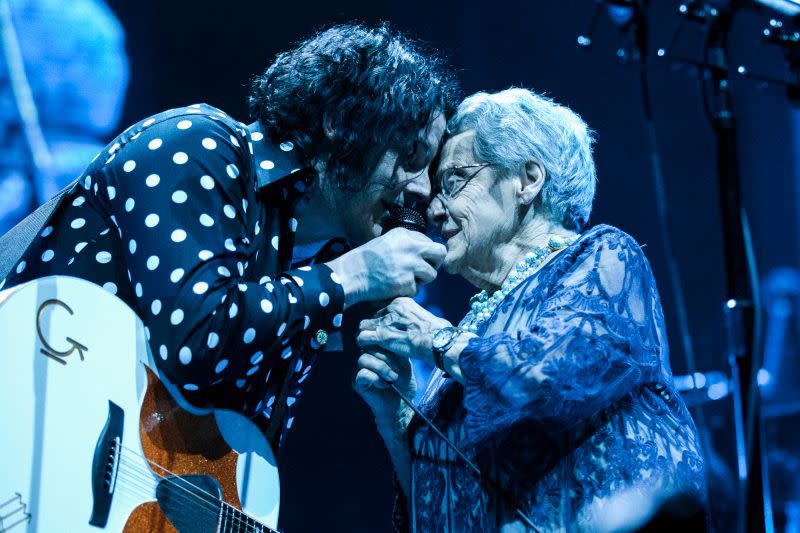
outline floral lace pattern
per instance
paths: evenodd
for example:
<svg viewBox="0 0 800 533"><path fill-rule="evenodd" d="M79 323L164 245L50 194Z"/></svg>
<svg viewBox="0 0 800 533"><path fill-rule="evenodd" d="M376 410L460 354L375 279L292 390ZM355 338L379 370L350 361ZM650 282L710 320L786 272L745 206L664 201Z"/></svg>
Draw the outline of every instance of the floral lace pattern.
<svg viewBox="0 0 800 533"><path fill-rule="evenodd" d="M700 503L705 501L705 472L697 432L688 410L673 387L662 308L650 267L639 245L629 235L609 226L596 226L511 292L462 353L460 363L466 386L437 373L421 401L421 407L502 489L502 493L475 477L429 428L415 420L410 428L412 463L411 527L418 531L525 531L510 502L512 498L541 531L593 530L600 528L617 496L634 494L653 502L678 494L690 496Z"/></svg>

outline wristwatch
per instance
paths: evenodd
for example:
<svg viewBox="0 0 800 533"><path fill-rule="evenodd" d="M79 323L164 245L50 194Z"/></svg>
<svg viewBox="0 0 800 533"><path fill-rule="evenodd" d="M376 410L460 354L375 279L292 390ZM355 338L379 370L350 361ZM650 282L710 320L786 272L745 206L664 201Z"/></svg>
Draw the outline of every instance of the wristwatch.
<svg viewBox="0 0 800 533"><path fill-rule="evenodd" d="M443 362L444 353L453 345L456 340L464 331L461 328L449 326L434 331L432 337L432 348L434 363L436 367L446 372Z"/></svg>

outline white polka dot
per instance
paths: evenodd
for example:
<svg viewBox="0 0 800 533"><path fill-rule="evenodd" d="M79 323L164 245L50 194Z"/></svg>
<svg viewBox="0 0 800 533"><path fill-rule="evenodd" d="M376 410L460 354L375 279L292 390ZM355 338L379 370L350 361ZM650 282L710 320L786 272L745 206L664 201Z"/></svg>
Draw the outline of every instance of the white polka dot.
<svg viewBox="0 0 800 533"><path fill-rule="evenodd" d="M16 269L16 273L18 274L25 270L26 264L26 263L23 259L18 265Z"/></svg>
<svg viewBox="0 0 800 533"><path fill-rule="evenodd" d="M178 269L173 270L170 275L170 279L173 283L177 283L183 276L184 274L184 269L180 268L176 268Z"/></svg>
<svg viewBox="0 0 800 533"><path fill-rule="evenodd" d="M242 208L245 213L247 210L248 204L247 199L243 199L242 202Z"/></svg>
<svg viewBox="0 0 800 533"><path fill-rule="evenodd" d="M154 255L152 255L147 259L146 264L148 270L154 270L159 266L160 260L158 256Z"/></svg>
<svg viewBox="0 0 800 533"><path fill-rule="evenodd" d="M179 351L179 359L182 364L187 365L191 362L192 358L192 353L190 348L184 345Z"/></svg>
<svg viewBox="0 0 800 533"><path fill-rule="evenodd" d="M274 249L277 250L279 249L279 236L275 235L277 236L273 236L271 240L271 244Z"/></svg>
<svg viewBox="0 0 800 533"><path fill-rule="evenodd" d="M183 389L189 391L195 391L199 390L199 389L198 385L188 383L183 385Z"/></svg>
<svg viewBox="0 0 800 533"><path fill-rule="evenodd" d="M279 327L277 331L277 336L282 336L286 329L287 325L286 323L282 323Z"/></svg>
<svg viewBox="0 0 800 533"><path fill-rule="evenodd" d="M185 231L181 229L177 229L172 232L171 236L171 240L177 243L182 242L186 239L187 235Z"/></svg>
<svg viewBox="0 0 800 533"><path fill-rule="evenodd" d="M123 170L128 173L133 171L134 170L136 166L136 162L133 160L129 160L125 162L123 166Z"/></svg>
<svg viewBox="0 0 800 533"><path fill-rule="evenodd" d="M82 196L78 196L73 200L72 205L76 207L78 207L84 204L86 199ZM45 236L47 235L43 235L41 236Z"/></svg>
<svg viewBox="0 0 800 533"><path fill-rule="evenodd" d="M248 328L245 332L243 336L243 340L245 344L248 344L252 342L255 338L256 332L254 328Z"/></svg>
<svg viewBox="0 0 800 533"><path fill-rule="evenodd" d="M179 122L178 121L177 127L178 129L183 130L189 129L192 125L192 122L189 120L183 120Z"/></svg>
<svg viewBox="0 0 800 533"><path fill-rule="evenodd" d="M143 294L143 289L141 283L136 283L135 288L135 293L138 298L141 298Z"/></svg>
<svg viewBox="0 0 800 533"><path fill-rule="evenodd" d="M172 197L172 201L178 204L180 204L184 203L187 199L187 195L184 191L180 190L176 190L173 194Z"/></svg>
<svg viewBox="0 0 800 533"><path fill-rule="evenodd" d="M263 138L264 137L262 133L257 131L253 132L252 131L251 138L254 141L261 141Z"/></svg>
<svg viewBox="0 0 800 533"><path fill-rule="evenodd" d="M274 290L274 286L273 284L268 282L265 286L269 292L273 292Z"/></svg>
<svg viewBox="0 0 800 533"><path fill-rule="evenodd" d="M96 254L96 260L98 263L105 264L110 262L112 258L112 254L107 251L101 251Z"/></svg>
<svg viewBox="0 0 800 533"><path fill-rule="evenodd" d="M296 276L292 276L292 278L298 286L302 287L304 284L304 282L302 278Z"/></svg>
<svg viewBox="0 0 800 533"><path fill-rule="evenodd" d="M194 284L193 288L193 292L199 295L205 293L208 289L208 284L205 282L200 281Z"/></svg>
<svg viewBox="0 0 800 533"><path fill-rule="evenodd" d="M209 250L201 250L198 254L198 256L201 260L206 261L212 258L214 253Z"/></svg>
<svg viewBox="0 0 800 533"><path fill-rule="evenodd" d="M228 361L227 359L223 359L218 362L218 363L215 368L215 373L220 373L226 369L228 365Z"/></svg>
<svg viewBox="0 0 800 533"><path fill-rule="evenodd" d="M159 348L159 354L162 359L165 360L167 359L168 355L167 349L165 345L161 345Z"/></svg>
<svg viewBox="0 0 800 533"><path fill-rule="evenodd" d="M176 152L173 156L173 162L176 164L180 165L185 164L188 160L188 155L184 152Z"/></svg>
<svg viewBox="0 0 800 533"><path fill-rule="evenodd" d="M290 304L294 304L297 303L298 299L291 294L288 295L288 300Z"/></svg>
<svg viewBox="0 0 800 533"><path fill-rule="evenodd" d="M284 359L288 359L292 354L292 350L290 346L284 349L281 354L281 358Z"/></svg>
<svg viewBox="0 0 800 533"><path fill-rule="evenodd" d="M99 235L105 235L109 233L110 232L110 228L105 228L104 230L100 231Z"/></svg>
<svg viewBox="0 0 800 533"><path fill-rule="evenodd" d="M299 267L298 270L303 271L311 271L312 269L312 267L310 266L301 266L303 267Z"/></svg>
<svg viewBox="0 0 800 533"><path fill-rule="evenodd" d="M153 315L158 315L162 309L162 305L160 300L156 299L151 304L151 311Z"/></svg>
<svg viewBox="0 0 800 533"><path fill-rule="evenodd" d="M172 325L176 325L180 324L183 320L184 316L184 312L180 309L176 309L171 313L170 317L170 321Z"/></svg>
<svg viewBox="0 0 800 533"><path fill-rule="evenodd" d="M342 318L343 318L341 313L335 315L332 322L334 327L339 328L341 327L342 322Z"/></svg>
<svg viewBox="0 0 800 533"><path fill-rule="evenodd" d="M234 164L230 164L226 166L226 171L230 178L234 178L238 177L239 173L239 171L238 167Z"/></svg>
<svg viewBox="0 0 800 533"><path fill-rule="evenodd" d="M229 218L234 219L236 215L236 213L235 209L232 205L228 204L223 207L223 211L225 215Z"/></svg>
<svg viewBox="0 0 800 533"><path fill-rule="evenodd" d="M76 253L78 253L82 251L88 244L86 241L77 243L74 249Z"/></svg>
<svg viewBox="0 0 800 533"><path fill-rule="evenodd" d="M214 222L213 218L208 215L204 213L199 218L200 223L205 227L209 227L213 226Z"/></svg>
<svg viewBox="0 0 800 533"><path fill-rule="evenodd" d="M271 301L266 299L262 299L260 303L262 311L265 313L270 313L273 309L273 305Z"/></svg>
<svg viewBox="0 0 800 533"><path fill-rule="evenodd" d="M259 165L262 169L266 170L270 170L274 168L275 166L274 162L270 160L262 160Z"/></svg>
<svg viewBox="0 0 800 533"><path fill-rule="evenodd" d="M84 188L88 190L91 186L92 182L91 176L86 176L86 177L84 180Z"/></svg>
<svg viewBox="0 0 800 533"><path fill-rule="evenodd" d="M216 141L210 138L204 138L201 143L204 148L211 150L216 149L217 145Z"/></svg>
<svg viewBox="0 0 800 533"><path fill-rule="evenodd" d="M214 181L212 177L208 175L203 175L200 179L200 183L203 188L207 190L211 190L213 189L215 185Z"/></svg>
<svg viewBox="0 0 800 533"><path fill-rule="evenodd" d="M236 248L232 239L230 238L229 238L224 241L224 246L227 250L232 251L236 251Z"/></svg>
<svg viewBox="0 0 800 533"><path fill-rule="evenodd" d="M161 138L155 138L148 143L148 148L151 150L155 150L162 146L163 142Z"/></svg>
<svg viewBox="0 0 800 533"><path fill-rule="evenodd" d="M116 191L115 187L112 186L108 186L110 187L107 187L107 195L108 193L109 200L113 200L116 196Z"/></svg>
<svg viewBox="0 0 800 533"><path fill-rule="evenodd" d="M287 152L292 150L294 146L292 142L291 141L287 141L279 144L279 146L282 151L286 151Z"/></svg>
<svg viewBox="0 0 800 533"><path fill-rule="evenodd" d="M250 361L251 364L255 365L261 362L263 358L263 353L262 351L258 351L251 356Z"/></svg>
<svg viewBox="0 0 800 533"><path fill-rule="evenodd" d="M238 147L240 146L238 140L232 135L230 135L230 140L233 145Z"/></svg>
<svg viewBox="0 0 800 533"><path fill-rule="evenodd" d="M236 303L232 303L230 307L228 312L229 318L234 318L238 313L238 307Z"/></svg>
<svg viewBox="0 0 800 533"><path fill-rule="evenodd" d="M160 182L160 176L156 174L152 174L148 176L147 177L145 181L145 182L147 186L152 188L153 187L157 186Z"/></svg>
<svg viewBox="0 0 800 533"><path fill-rule="evenodd" d="M311 321L309 316L304 316L304 324L303 329L307 329L310 324Z"/></svg>
<svg viewBox="0 0 800 533"><path fill-rule="evenodd" d="M132 211L135 205L135 200L132 198L128 198L125 203L125 211L128 212Z"/></svg>
<svg viewBox="0 0 800 533"><path fill-rule="evenodd" d="M131 254L134 254L137 248L137 242L133 239L132 238L129 242L129 250Z"/></svg>
<svg viewBox="0 0 800 533"><path fill-rule="evenodd" d="M142 124L143 127L146 127L151 125L156 122L154 118L149 118L151 119L148 119L144 122Z"/></svg>
<svg viewBox="0 0 800 533"><path fill-rule="evenodd" d="M120 148L120 144L117 142L116 142L109 148L108 152L109 154L113 154L115 152Z"/></svg>
<svg viewBox="0 0 800 533"><path fill-rule="evenodd" d="M207 339L207 344L208 348L214 348L218 345L219 341L219 337L217 333L213 332L210 332Z"/></svg>
<svg viewBox="0 0 800 533"><path fill-rule="evenodd" d="M222 276L229 277L230 277L231 274L228 268L224 266L219 266L217 269L218 274Z"/></svg>
<svg viewBox="0 0 800 533"><path fill-rule="evenodd" d="M74 229L78 229L82 228L85 224L86 223L85 219L81 218L76 218L71 222L70 226Z"/></svg>
<svg viewBox="0 0 800 533"><path fill-rule="evenodd" d="M298 222L295 218L291 218L289 222L289 225L290 231L295 232L297 228L298 224Z"/></svg>
<svg viewBox="0 0 800 533"><path fill-rule="evenodd" d="M326 292L322 292L319 296L319 300L320 304L322 307L326 307L329 303L330 302L330 298L328 294Z"/></svg>
<svg viewBox="0 0 800 533"><path fill-rule="evenodd" d="M259 221L256 221L254 228L254 234L257 235L260 233L260 225Z"/></svg>
<svg viewBox="0 0 800 533"><path fill-rule="evenodd" d="M42 254L41 259L43 262L47 262L51 260L54 256L54 251L49 249Z"/></svg>
<svg viewBox="0 0 800 533"><path fill-rule="evenodd" d="M251 376L256 373L259 369L259 367L258 366L254 366L248 370L246 374L247 376Z"/></svg>
<svg viewBox="0 0 800 533"><path fill-rule="evenodd" d="M145 219L145 225L150 228L154 227L158 224L160 219L158 215L154 213L148 215Z"/></svg>

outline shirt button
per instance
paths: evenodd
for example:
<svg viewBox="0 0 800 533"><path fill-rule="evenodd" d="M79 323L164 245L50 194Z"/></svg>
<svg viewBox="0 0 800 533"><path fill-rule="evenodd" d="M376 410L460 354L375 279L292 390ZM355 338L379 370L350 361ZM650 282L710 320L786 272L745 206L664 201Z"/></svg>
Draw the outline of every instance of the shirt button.
<svg viewBox="0 0 800 533"><path fill-rule="evenodd" d="M321 347L325 345L327 343L328 339L328 334L325 330L321 329L316 332L315 337L316 343Z"/></svg>

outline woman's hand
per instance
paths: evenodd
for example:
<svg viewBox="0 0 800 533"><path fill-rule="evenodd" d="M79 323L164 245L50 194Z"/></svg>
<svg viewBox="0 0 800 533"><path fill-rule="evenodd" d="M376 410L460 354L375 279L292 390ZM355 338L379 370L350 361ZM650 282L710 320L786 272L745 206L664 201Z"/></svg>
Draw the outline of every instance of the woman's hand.
<svg viewBox="0 0 800 533"><path fill-rule="evenodd" d="M356 342L364 349L368 350L376 348L384 353L389 352L403 358L420 359L433 365L432 342L432 333L437 330L451 325L448 321L434 315L422 307L410 298L402 297L394 300L373 319L363 320L360 324L360 331Z"/></svg>
<svg viewBox="0 0 800 533"><path fill-rule="evenodd" d="M416 393L416 384L411 363L409 359L378 351L363 352L358 360L358 369L354 382L354 388L368 405L374 414L379 432L386 437L397 435L405 431L407 425L413 415L413 411L405 404L397 393L389 387L392 382L407 398L413 399Z"/></svg>

